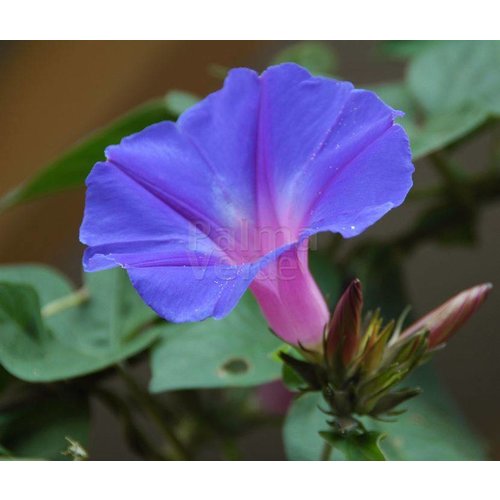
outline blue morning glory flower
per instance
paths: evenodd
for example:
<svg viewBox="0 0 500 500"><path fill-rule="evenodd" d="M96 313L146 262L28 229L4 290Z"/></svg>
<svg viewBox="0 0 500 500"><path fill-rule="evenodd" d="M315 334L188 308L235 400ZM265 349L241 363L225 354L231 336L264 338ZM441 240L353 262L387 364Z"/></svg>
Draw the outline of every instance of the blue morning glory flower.
<svg viewBox="0 0 500 500"><path fill-rule="evenodd" d="M86 204L80 239L87 247L84 256L85 271L96 271L116 266L125 268L141 297L161 316L174 322L197 321L209 317L222 318L233 309L245 291L250 287L272 329L287 342L311 345L320 342L329 314L324 300L307 266L307 238L316 233L329 230L349 238L357 235L403 201L412 184L413 167L407 134L393 121L401 114L387 106L372 92L354 89L352 84L314 76L293 63L269 68L260 75L246 68L230 70L223 87L181 115L177 122L158 123L107 148L105 161L96 164L88 178Z"/></svg>

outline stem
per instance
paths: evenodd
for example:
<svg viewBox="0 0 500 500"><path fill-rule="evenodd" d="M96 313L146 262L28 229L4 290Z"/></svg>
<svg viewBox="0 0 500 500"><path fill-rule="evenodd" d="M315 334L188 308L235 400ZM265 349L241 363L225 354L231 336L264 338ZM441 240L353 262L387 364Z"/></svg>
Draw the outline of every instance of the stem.
<svg viewBox="0 0 500 500"><path fill-rule="evenodd" d="M90 297L89 290L85 287L83 287L78 290L68 295L61 298L55 300L47 304L41 309L41 313L42 317L48 317L61 312L65 310L79 305L87 301Z"/></svg>
<svg viewBox="0 0 500 500"><path fill-rule="evenodd" d="M322 450L320 460L323 461L328 461L331 459L331 455L333 451L333 447L329 443L325 442Z"/></svg>
<svg viewBox="0 0 500 500"><path fill-rule="evenodd" d="M126 370L123 364L117 364L118 372L127 387L136 400L149 415L162 433L165 439L171 446L177 459L184 460L190 460L190 453L165 421L162 410L154 398L146 391L142 389Z"/></svg>
<svg viewBox="0 0 500 500"><path fill-rule="evenodd" d="M131 448L146 460L167 460L170 458L161 450L157 449L155 445L134 421L131 410L125 402L115 394L103 388L96 388L93 393L107 406L113 411L122 423L124 429L124 433Z"/></svg>

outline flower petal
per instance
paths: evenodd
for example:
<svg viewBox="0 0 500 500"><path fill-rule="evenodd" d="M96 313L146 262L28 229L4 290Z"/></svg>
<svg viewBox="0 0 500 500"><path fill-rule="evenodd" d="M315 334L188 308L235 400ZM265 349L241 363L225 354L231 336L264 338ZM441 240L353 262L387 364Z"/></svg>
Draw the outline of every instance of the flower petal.
<svg viewBox="0 0 500 500"><path fill-rule="evenodd" d="M413 169L407 135L393 120L401 114L387 106L372 92L354 89L350 83L313 76L292 63L269 68L261 77L261 107L260 118L262 122L259 147L265 152L259 156L266 162L258 167L265 169L268 188L275 200L277 217L281 225L293 225L307 228L304 233L309 235L324 230L339 232L346 237L358 234L392 208L402 202L412 184L411 177Z"/></svg>
<svg viewBox="0 0 500 500"><path fill-rule="evenodd" d="M221 266L167 266L136 268L128 268L128 273L133 285L146 303L162 317L174 322L185 322L198 321L211 317L219 319L227 315L236 305L246 290L258 270L247 265L239 266L219 265Z"/></svg>
<svg viewBox="0 0 500 500"><path fill-rule="evenodd" d="M240 265L235 265L229 262L194 262L195 256L189 265L170 265L135 267L126 268L134 286L145 302L162 317L174 322L200 321L209 317L220 319L226 316L236 305L244 293L261 270L270 268L280 256L286 253L296 245L289 245L279 248L253 263Z"/></svg>
<svg viewBox="0 0 500 500"><path fill-rule="evenodd" d="M307 257L307 241L303 241L300 245L294 245L285 251L281 248L277 257L266 266L262 266L261 271L251 285L251 289L257 300L265 317L273 331L288 343L298 345L299 343L310 347L316 347L321 345L324 331L329 318L328 307L317 285L308 268Z"/></svg>
<svg viewBox="0 0 500 500"><path fill-rule="evenodd" d="M336 174L328 179L320 196L312 203L309 224L311 232L326 231L339 232L346 238L358 235L392 209L403 202L412 185L411 176L414 170L407 135L399 125L393 125L367 146L353 159L339 168Z"/></svg>
<svg viewBox="0 0 500 500"><path fill-rule="evenodd" d="M289 333L278 333L293 342L317 340L325 323L326 306L307 268L307 261L297 254L296 245L310 234L323 230L337 231L346 236L357 234L403 200L411 184L412 168L406 134L392 122L398 114L369 92L353 90L352 84L314 77L297 65L286 64L270 68L260 78L252 70L240 69L230 71L223 87L183 114L176 123L164 122L152 126L106 149L107 161L96 165L88 179L87 201L80 240L89 246L84 257L85 270L93 271L119 265L127 269L132 280L146 302L163 316L173 321L194 321L210 316L221 317L229 312L256 275L271 277L280 270L289 253L299 265L293 280L252 287L272 325L289 322ZM272 233L269 244L262 235L270 229Z"/></svg>
<svg viewBox="0 0 500 500"><path fill-rule="evenodd" d="M240 227L242 220L252 224L255 220L256 201L255 196L255 158L257 147L257 135L259 100L259 79L257 73L249 69L239 68L229 72L222 89L210 95L181 115L177 123L179 131L189 141L204 160L203 170L211 177L207 187L217 185L217 190L206 192L207 184L202 195L210 206L209 211L221 210L231 218L225 222ZM193 200L194 204L199 204L200 200Z"/></svg>
<svg viewBox="0 0 500 500"><path fill-rule="evenodd" d="M141 184L111 163L97 163L87 180L87 197L84 218L80 231L80 240L89 246L85 254L84 263L86 270L93 271L119 265L124 267L145 265L172 258L178 264L189 264L189 258L197 258L201 255L219 262L227 258L226 254L204 233L197 228L194 224L167 204L156 191ZM183 254L184 261L178 261Z"/></svg>

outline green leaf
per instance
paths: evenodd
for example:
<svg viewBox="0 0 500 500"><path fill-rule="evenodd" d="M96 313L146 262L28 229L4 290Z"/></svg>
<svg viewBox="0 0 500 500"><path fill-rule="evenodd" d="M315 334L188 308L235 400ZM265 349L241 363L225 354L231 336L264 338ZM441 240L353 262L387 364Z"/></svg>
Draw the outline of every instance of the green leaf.
<svg viewBox="0 0 500 500"><path fill-rule="evenodd" d="M173 90L168 92L165 99L166 103L167 110L174 116L178 116L180 115L189 108L196 104L200 101L199 97L191 93L183 91L177 90Z"/></svg>
<svg viewBox="0 0 500 500"><path fill-rule="evenodd" d="M221 320L208 319L202 322L171 325L155 328L155 332L160 333L160 341L153 347L151 364L152 376L150 387L151 392L158 392L178 389L227 387L236 386L253 386L274 380L280 377L281 365L276 359L275 352L282 343L269 330L253 297L247 292L233 312L227 317Z"/></svg>
<svg viewBox="0 0 500 500"><path fill-rule="evenodd" d="M500 41L454 41L440 44L422 53L411 61L408 73L408 82L411 90L424 110L431 114L462 110L474 108L493 114L500 114Z"/></svg>
<svg viewBox="0 0 500 500"><path fill-rule="evenodd" d="M299 391L305 387L304 379L294 370L290 366L283 362L282 371L282 381L286 388L293 392Z"/></svg>
<svg viewBox="0 0 500 500"><path fill-rule="evenodd" d="M321 456L324 445L323 439L319 433L325 429L328 416L320 410L320 408L327 409L327 404L323 399L320 392L307 392L299 395L292 404L288 412L283 429L283 436L286 454L289 460L319 460Z"/></svg>
<svg viewBox="0 0 500 500"><path fill-rule="evenodd" d="M369 429L388 436L381 442L381 449L388 460L485 460L485 451L481 442L465 423L458 410L437 381L433 372L428 369L420 369L417 375L406 381L411 385L419 384L424 390L423 394L405 403L406 412L398 417L396 422L381 422L370 419L363 419L364 425ZM319 408L327 408L319 392L302 394L293 404L286 418L284 429L285 450L290 460L318 460L321 455L324 444L319 432L325 430L327 417ZM340 456L334 452L331 460L338 460Z"/></svg>
<svg viewBox="0 0 500 500"><path fill-rule="evenodd" d="M416 160L455 143L480 127L491 114L500 114L500 42L440 42L419 53L411 62L408 73L407 83L393 83L377 86L372 89L389 105L406 113L399 121L406 130L410 138L413 157Z"/></svg>
<svg viewBox="0 0 500 500"><path fill-rule="evenodd" d="M66 307L68 296L74 292L70 284L56 272L40 266L5 266L0 269L0 362L6 370L20 379L32 382L47 382L79 376L101 370L145 349L155 340L157 333L149 329L140 331L157 316L142 301L133 288L124 271L118 269L85 275L89 299L72 307Z"/></svg>
<svg viewBox="0 0 500 500"><path fill-rule="evenodd" d="M410 139L413 159L416 160L452 144L461 139L484 123L488 115L485 110L476 107L462 108L458 110L451 110L433 115L418 116L418 106L408 86L403 83L389 83L372 87L373 91L377 93L381 99L395 109L403 111L406 115L397 121L404 127Z"/></svg>
<svg viewBox="0 0 500 500"><path fill-rule="evenodd" d="M21 203L29 201L40 197L83 185L86 178L95 163L104 159L104 151L107 146L119 143L123 137L138 132L148 126L157 122L176 119L177 116L167 109L166 101L162 98L143 104L105 127L95 132L72 148L56 160L43 168L31 179L22 185L4 195L0 200L0 211Z"/></svg>
<svg viewBox="0 0 500 500"><path fill-rule="evenodd" d="M344 454L346 460L353 461L382 461L386 460L385 456L381 449L381 442L385 435L375 431L370 431L359 434L349 434L345 436L341 436L331 431L322 431L320 434L326 442L333 447L333 452L338 449Z"/></svg>
<svg viewBox="0 0 500 500"><path fill-rule="evenodd" d="M324 43L323 42L299 42L287 47L276 55L271 63L276 64L287 62L293 62L307 68L313 74L318 75L331 76L337 69L337 57L332 47Z"/></svg>
<svg viewBox="0 0 500 500"><path fill-rule="evenodd" d="M87 399L66 394L39 400L30 400L10 410L0 411L0 440L3 446L3 454L0 450L3 459L17 459L21 458L55 460L69 460L68 456L62 455L68 446L67 437L86 447L88 441L90 416L88 403Z"/></svg>
<svg viewBox="0 0 500 500"><path fill-rule="evenodd" d="M452 110L427 117L423 124L419 127L416 126L408 132L410 137L413 159L416 160L443 148L453 144L475 130L484 123L489 114L483 109L471 107L458 110Z"/></svg>

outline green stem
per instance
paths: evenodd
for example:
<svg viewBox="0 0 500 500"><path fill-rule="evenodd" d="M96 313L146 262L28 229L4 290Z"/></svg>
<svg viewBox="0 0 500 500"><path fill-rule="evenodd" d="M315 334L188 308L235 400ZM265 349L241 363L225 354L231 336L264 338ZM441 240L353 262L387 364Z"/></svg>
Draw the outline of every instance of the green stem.
<svg viewBox="0 0 500 500"><path fill-rule="evenodd" d="M87 301L90 297L89 291L86 287L82 287L82 288L68 295L61 298L55 300L47 304L41 309L41 313L42 317L48 317L61 312L65 310L70 308L75 307Z"/></svg>
<svg viewBox="0 0 500 500"><path fill-rule="evenodd" d="M328 461L331 459L331 455L333 451L333 447L329 443L325 442L322 450L320 460L323 461Z"/></svg>
<svg viewBox="0 0 500 500"><path fill-rule="evenodd" d="M139 385L130 375L122 364L117 365L119 374L129 390L141 407L150 417L154 421L173 451L176 459L187 460L191 459L190 453L174 432L166 422L161 408L152 396Z"/></svg>

